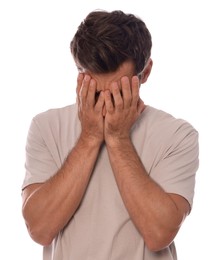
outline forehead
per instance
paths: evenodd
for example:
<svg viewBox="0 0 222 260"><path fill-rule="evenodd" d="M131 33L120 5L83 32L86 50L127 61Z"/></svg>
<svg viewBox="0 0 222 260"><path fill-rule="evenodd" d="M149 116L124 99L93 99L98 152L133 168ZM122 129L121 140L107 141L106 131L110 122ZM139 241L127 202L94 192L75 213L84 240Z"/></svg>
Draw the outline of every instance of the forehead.
<svg viewBox="0 0 222 260"><path fill-rule="evenodd" d="M115 81L120 79L121 77L125 76L132 77L134 74L135 76L135 66L133 62L131 61L127 61L121 64L119 68L114 72L104 73L94 73L86 69L79 64L77 60L76 63L76 64L78 71L84 73L89 74L92 78L99 79L103 79Z"/></svg>

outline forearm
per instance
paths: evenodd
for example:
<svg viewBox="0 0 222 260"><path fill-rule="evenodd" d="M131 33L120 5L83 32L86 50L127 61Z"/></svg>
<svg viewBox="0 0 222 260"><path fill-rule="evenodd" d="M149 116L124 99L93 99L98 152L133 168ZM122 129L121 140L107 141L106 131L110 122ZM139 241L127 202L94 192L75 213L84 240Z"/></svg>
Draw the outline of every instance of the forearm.
<svg viewBox="0 0 222 260"><path fill-rule="evenodd" d="M25 200L23 208L23 213L30 233L34 240L43 244L49 244L62 228L66 225L77 209L80 203L88 184L99 150L100 145L96 144L89 144L89 142L84 141L80 138L78 142L68 156L60 170L50 179L40 186Z"/></svg>
<svg viewBox="0 0 222 260"><path fill-rule="evenodd" d="M158 250L165 247L172 241L178 230L181 221L181 217L176 206L176 205L169 195L155 182L148 175L129 138L128 140L114 142L110 145L107 145L110 160L116 180L118 186L123 200L126 207L132 220L144 239L149 248L154 250Z"/></svg>

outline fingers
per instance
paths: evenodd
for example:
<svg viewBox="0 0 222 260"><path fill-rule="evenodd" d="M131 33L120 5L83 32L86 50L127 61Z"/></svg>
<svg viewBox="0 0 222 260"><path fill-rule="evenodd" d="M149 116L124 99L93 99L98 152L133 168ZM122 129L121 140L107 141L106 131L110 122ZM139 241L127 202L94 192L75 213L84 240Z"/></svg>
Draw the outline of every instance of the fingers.
<svg viewBox="0 0 222 260"><path fill-rule="evenodd" d="M115 109L119 111L130 108L131 107L135 107L137 108L139 100L139 80L137 76L133 76L131 80L127 77L125 76L120 79L121 89L120 91L120 89L117 82L112 82L110 88L110 90L106 90L105 95L105 99L106 107L107 111L111 112Z"/></svg>
<svg viewBox="0 0 222 260"><path fill-rule="evenodd" d="M95 110L96 112L100 112L101 111L102 112L104 106L105 100L104 93L102 90L99 94L99 96L97 101L95 105Z"/></svg>
<svg viewBox="0 0 222 260"><path fill-rule="evenodd" d="M87 109L94 109L94 107L96 112L101 111L104 105L104 94L102 91L98 93L96 92L97 88L97 84L95 80L96 79L91 78L90 75L81 73L78 75L77 82L77 87L76 91L77 93L78 103L81 107L85 107Z"/></svg>
<svg viewBox="0 0 222 260"><path fill-rule="evenodd" d="M124 105L125 108L129 108L131 106L132 98L131 85L130 81L128 77L124 77L122 78L121 79L122 93Z"/></svg>
<svg viewBox="0 0 222 260"><path fill-rule="evenodd" d="M139 78L137 76L133 76L132 79L132 106L136 106L138 105L139 97Z"/></svg>
<svg viewBox="0 0 222 260"><path fill-rule="evenodd" d="M84 106L86 105L87 96L90 83L91 78L90 76L86 74L85 76L84 74L84 76L81 87L79 92L79 96L80 104Z"/></svg>
<svg viewBox="0 0 222 260"><path fill-rule="evenodd" d="M113 102L116 110L119 111L120 111L124 108L124 104L123 99L121 95L119 87L117 82L113 82L111 85L111 93L112 91L111 102L112 100L112 96L113 98Z"/></svg>
<svg viewBox="0 0 222 260"><path fill-rule="evenodd" d="M80 105L88 108L92 108L95 104L95 103L96 83L97 82L88 75L86 74L82 76L79 76L77 81L82 85L80 87L78 84L77 90L79 103Z"/></svg>
<svg viewBox="0 0 222 260"><path fill-rule="evenodd" d="M114 105L111 94L110 90L105 90L104 96L105 98L105 107L107 112L112 113L114 112Z"/></svg>
<svg viewBox="0 0 222 260"><path fill-rule="evenodd" d="M95 105L95 101L96 85L96 81L94 79L90 79L88 87L88 91L87 95L86 104L87 105L90 107L93 107Z"/></svg>
<svg viewBox="0 0 222 260"><path fill-rule="evenodd" d="M120 88L117 82L112 82L110 86L109 90L101 91L98 95L96 91L97 88L96 81L89 76L91 75L80 73L77 79L77 91L76 89L78 102L81 106L83 105L89 108L95 108L98 112L105 105L107 111L111 113L115 110L120 112L124 109L128 109L131 107L137 108L139 112L143 106L141 102L139 102L140 98L139 97L139 80L137 76L133 76L131 80L126 76L122 77L120 80Z"/></svg>
<svg viewBox="0 0 222 260"><path fill-rule="evenodd" d="M118 84L117 82L112 82L109 90L105 90L105 103L106 109L109 113L113 113L115 110L120 111L122 110L124 105L123 106L123 101L122 96L119 89Z"/></svg>
<svg viewBox="0 0 222 260"><path fill-rule="evenodd" d="M77 79L77 84L76 93L76 97L78 104L80 103L79 96L80 91L82 84L84 76L84 74L83 73L79 73Z"/></svg>

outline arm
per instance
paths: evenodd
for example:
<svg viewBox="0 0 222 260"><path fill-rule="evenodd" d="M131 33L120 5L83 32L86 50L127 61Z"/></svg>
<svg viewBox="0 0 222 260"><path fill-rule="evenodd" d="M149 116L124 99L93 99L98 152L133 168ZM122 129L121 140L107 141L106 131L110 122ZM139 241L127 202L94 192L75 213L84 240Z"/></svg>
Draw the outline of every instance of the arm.
<svg viewBox="0 0 222 260"><path fill-rule="evenodd" d="M80 139L69 155L62 168L58 172L57 174L43 184L34 184L27 187L23 192L23 214L30 234L33 239L40 244L47 245L51 243L53 239L58 233L68 222L77 209L80 203L85 191L91 175L93 167L97 157L98 151L98 146L89 144L85 140Z"/></svg>
<svg viewBox="0 0 222 260"><path fill-rule="evenodd" d="M31 237L37 242L44 245L49 245L61 229L65 227L65 226L76 211L83 197L92 173L99 151L100 146L103 140L103 124L102 109L104 102L102 95L95 105L94 99L95 95L95 81L91 82L89 77L83 82L83 75L80 75L78 79L78 85L77 89L79 100L79 115L82 127L82 131L79 140L68 156L60 170L51 178L43 184L32 184L25 188L23 192L23 215Z"/></svg>
<svg viewBox="0 0 222 260"><path fill-rule="evenodd" d="M148 175L140 159L135 150L130 138L130 131L131 127L143 110L144 106L139 99L139 84L137 79L133 76L132 81L132 89L129 81L126 77L121 80L123 97L122 99L117 85L113 84L112 89L112 94L114 98L114 106L111 100L111 94L107 91L105 96L105 100L107 113L105 121L105 139L111 164L122 198L132 220L143 237L145 242L150 249L154 251L160 250L169 245L173 240L178 231L183 220L190 210L189 203L181 196L174 194L168 194L155 182Z"/></svg>
<svg viewBox="0 0 222 260"><path fill-rule="evenodd" d="M143 166L130 140L115 141L112 145L108 145L108 149L110 160L116 180L119 189L123 200L131 218L134 223L143 237L147 245L151 250L156 251L160 250L169 245L173 240L179 229L184 218L189 213L190 207L188 202L181 196L174 194L168 194L155 182L150 178Z"/></svg>

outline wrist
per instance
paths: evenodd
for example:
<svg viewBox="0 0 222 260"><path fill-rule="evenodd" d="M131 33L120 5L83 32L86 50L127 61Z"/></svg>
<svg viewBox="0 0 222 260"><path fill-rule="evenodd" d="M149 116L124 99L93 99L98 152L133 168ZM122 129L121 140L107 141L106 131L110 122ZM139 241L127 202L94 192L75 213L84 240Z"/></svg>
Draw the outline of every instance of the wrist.
<svg viewBox="0 0 222 260"><path fill-rule="evenodd" d="M94 147L92 148L99 147L100 147L103 142L104 141L100 138L96 138L98 137L86 135L82 133L79 138L78 142L83 145L89 147Z"/></svg>
<svg viewBox="0 0 222 260"><path fill-rule="evenodd" d="M106 146L109 148L118 148L118 149L122 147L129 146L127 145L131 144L131 141L130 136L118 137L120 136L110 136L105 139Z"/></svg>

